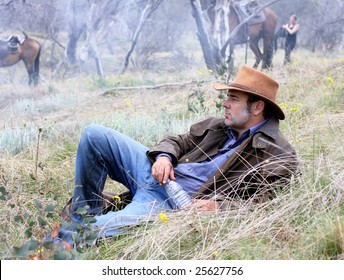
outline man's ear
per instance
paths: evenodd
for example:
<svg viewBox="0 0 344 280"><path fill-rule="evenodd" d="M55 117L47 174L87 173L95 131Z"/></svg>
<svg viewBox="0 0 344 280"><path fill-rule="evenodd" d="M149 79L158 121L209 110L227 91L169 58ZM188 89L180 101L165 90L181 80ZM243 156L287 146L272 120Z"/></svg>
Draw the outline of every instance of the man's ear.
<svg viewBox="0 0 344 280"><path fill-rule="evenodd" d="M257 116L258 115L263 113L265 106L265 102L261 100L260 100L256 102L255 103L253 107L253 114Z"/></svg>

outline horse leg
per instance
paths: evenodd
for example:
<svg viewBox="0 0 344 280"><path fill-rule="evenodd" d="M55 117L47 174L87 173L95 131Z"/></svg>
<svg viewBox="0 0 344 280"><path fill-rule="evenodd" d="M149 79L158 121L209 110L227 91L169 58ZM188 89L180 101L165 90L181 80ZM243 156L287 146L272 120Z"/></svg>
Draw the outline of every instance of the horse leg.
<svg viewBox="0 0 344 280"><path fill-rule="evenodd" d="M34 72L30 70L29 72L28 70L28 77L29 79L28 84L31 86L34 82Z"/></svg>
<svg viewBox="0 0 344 280"><path fill-rule="evenodd" d="M229 49L229 54L228 58L226 62L227 62L228 71L231 76L234 72L234 45L232 44L230 44Z"/></svg>
<svg viewBox="0 0 344 280"><path fill-rule="evenodd" d="M29 63L26 61L24 61L24 65L25 64L28 75L28 84L31 86L34 81L35 74L34 70L34 66L33 63Z"/></svg>
<svg viewBox="0 0 344 280"><path fill-rule="evenodd" d="M262 69L270 68L272 65L272 61L274 50L274 41L273 43L274 37L273 39L274 34L273 33L269 34L270 33L265 33L263 37L263 46L262 65Z"/></svg>
<svg viewBox="0 0 344 280"><path fill-rule="evenodd" d="M273 42L270 40L268 41L272 43L270 44L268 43L266 38L264 38L264 52L262 56L262 69L270 68L272 65L273 51L274 53L273 46Z"/></svg>
<svg viewBox="0 0 344 280"><path fill-rule="evenodd" d="M258 46L259 38L254 38L254 39L249 41L249 43L250 47L254 54L256 60L254 66L253 64L253 68L257 68L258 67L261 60L262 56L261 52Z"/></svg>
<svg viewBox="0 0 344 280"><path fill-rule="evenodd" d="M38 84L39 74L39 57L40 53L39 52L34 61L30 62L24 60L24 63L26 67L28 75L29 80L28 82L31 87L32 83L33 85L37 85Z"/></svg>

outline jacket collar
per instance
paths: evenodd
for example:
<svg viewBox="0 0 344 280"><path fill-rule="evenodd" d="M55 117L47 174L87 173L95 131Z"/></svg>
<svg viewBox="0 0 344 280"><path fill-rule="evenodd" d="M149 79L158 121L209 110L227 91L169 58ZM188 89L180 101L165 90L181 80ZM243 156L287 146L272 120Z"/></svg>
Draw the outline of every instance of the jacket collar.
<svg viewBox="0 0 344 280"><path fill-rule="evenodd" d="M279 120L276 118L270 118L265 125L258 129L256 133L260 132L271 138L276 139L279 131Z"/></svg>
<svg viewBox="0 0 344 280"><path fill-rule="evenodd" d="M275 140L277 138L279 131L279 120L273 117L268 120L266 124L261 127L251 136L252 138L252 147L257 148L266 148L268 143L271 143L271 139ZM222 123L221 121L220 127L227 131L228 130L228 126L224 123L224 118Z"/></svg>
<svg viewBox="0 0 344 280"><path fill-rule="evenodd" d="M252 145L253 146L251 147L263 149L261 148L266 148L268 144L272 142L271 139L276 140L277 137L279 132L279 120L276 118L271 118L266 124L259 129L258 130L253 136Z"/></svg>

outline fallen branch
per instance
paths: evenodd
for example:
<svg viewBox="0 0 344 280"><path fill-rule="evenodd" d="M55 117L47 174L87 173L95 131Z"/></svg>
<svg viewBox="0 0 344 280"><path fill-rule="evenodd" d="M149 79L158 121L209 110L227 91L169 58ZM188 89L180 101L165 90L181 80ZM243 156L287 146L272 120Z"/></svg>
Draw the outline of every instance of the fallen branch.
<svg viewBox="0 0 344 280"><path fill-rule="evenodd" d="M117 87L110 89L109 89L104 92L100 94L103 96L105 96L114 92L122 90L139 90L146 89L153 90L162 88L167 87L182 87L187 85L199 83L203 83L205 81L193 81L195 80L187 82L179 83L167 83L149 86L144 86L146 85L140 86L121 87Z"/></svg>
<svg viewBox="0 0 344 280"><path fill-rule="evenodd" d="M321 73L325 73L335 68L344 66L344 62L338 62L340 63L336 63L332 65L321 71Z"/></svg>

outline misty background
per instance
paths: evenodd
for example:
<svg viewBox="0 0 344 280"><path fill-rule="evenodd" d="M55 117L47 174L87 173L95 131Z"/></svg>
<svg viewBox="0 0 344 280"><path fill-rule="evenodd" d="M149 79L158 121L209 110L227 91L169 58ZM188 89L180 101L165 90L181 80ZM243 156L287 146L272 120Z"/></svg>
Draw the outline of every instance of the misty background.
<svg viewBox="0 0 344 280"><path fill-rule="evenodd" d="M175 71L180 68L185 68L195 62L195 53L200 53L200 45L196 36L197 28L191 12L190 0L169 1L165 0L53 0L49 1L41 0L0 0L0 36L3 40L12 34L19 34L23 31L32 37L37 38L42 45L41 64L41 75L44 79L65 78L77 75L95 74L101 77L108 75L125 73L128 69L137 70ZM276 31L284 24L289 22L290 14L297 14L300 25L298 36L297 47L307 49L313 52L319 51L325 55L342 52L344 45L344 0L280 0L270 6L278 16ZM264 4L272 1L259 0L259 3Z"/></svg>

